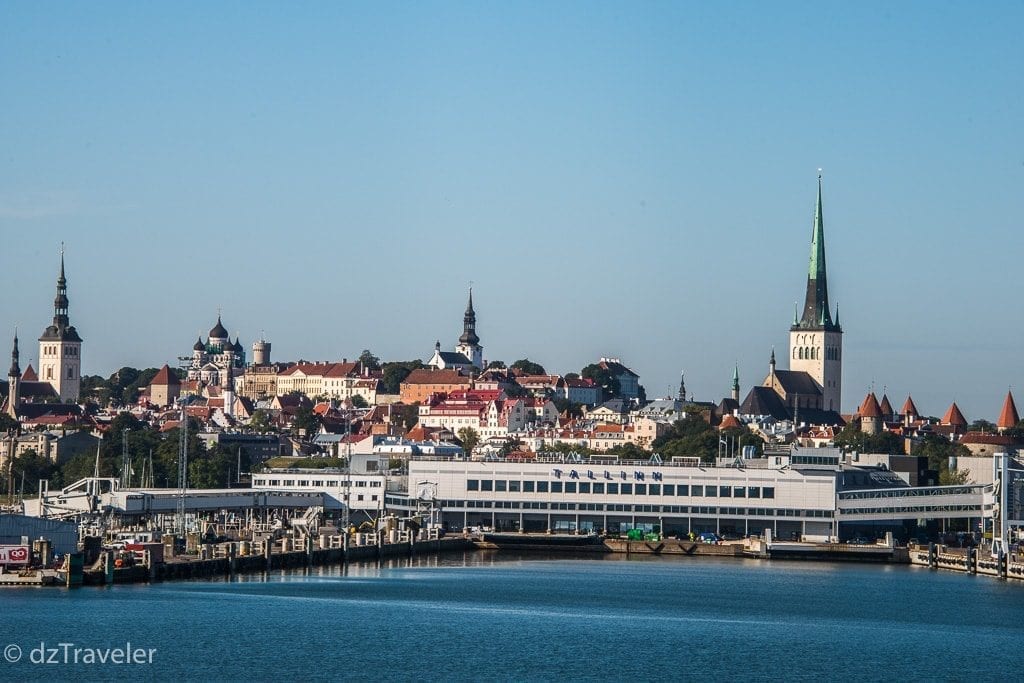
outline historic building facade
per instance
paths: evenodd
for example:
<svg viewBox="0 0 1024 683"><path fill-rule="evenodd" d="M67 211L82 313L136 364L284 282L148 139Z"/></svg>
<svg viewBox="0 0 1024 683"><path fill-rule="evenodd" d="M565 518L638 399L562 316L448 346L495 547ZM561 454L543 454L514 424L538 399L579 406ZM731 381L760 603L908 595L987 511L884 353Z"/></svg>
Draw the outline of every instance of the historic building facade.
<svg viewBox="0 0 1024 683"><path fill-rule="evenodd" d="M62 248L52 324L45 329L39 340L39 380L50 384L61 402L74 402L78 400L81 386L81 349L83 341L69 319L69 301L67 295L67 281L65 276L64 257Z"/></svg>

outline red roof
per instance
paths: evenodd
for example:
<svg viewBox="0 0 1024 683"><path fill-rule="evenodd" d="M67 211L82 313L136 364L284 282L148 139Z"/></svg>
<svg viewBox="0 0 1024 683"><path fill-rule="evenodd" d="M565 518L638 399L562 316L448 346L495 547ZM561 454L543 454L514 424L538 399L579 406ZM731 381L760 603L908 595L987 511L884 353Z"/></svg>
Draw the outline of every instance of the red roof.
<svg viewBox="0 0 1024 683"><path fill-rule="evenodd" d="M180 385L180 381L176 373L171 372L168 364L164 364L155 376L151 382L151 385L164 386L176 386Z"/></svg>
<svg viewBox="0 0 1024 683"><path fill-rule="evenodd" d="M729 414L724 416L719 426L721 430L732 428L741 428L742 425L738 419L733 415Z"/></svg>
<svg viewBox="0 0 1024 683"><path fill-rule="evenodd" d="M858 411L860 417L878 418L882 417L882 412L877 399L872 391L870 392L864 400Z"/></svg>
<svg viewBox="0 0 1024 683"><path fill-rule="evenodd" d="M883 416L889 416L893 414L893 409L891 404L888 398L884 393L880 403L880 411Z"/></svg>
<svg viewBox="0 0 1024 683"><path fill-rule="evenodd" d="M989 433L975 432L968 432L961 437L960 443L965 445L969 444L1009 446L1014 445L1015 440L1008 436Z"/></svg>
<svg viewBox="0 0 1024 683"><path fill-rule="evenodd" d="M967 426L968 422L954 401L946 412L941 421L941 425L960 426Z"/></svg>
<svg viewBox="0 0 1024 683"><path fill-rule="evenodd" d="M350 362L337 363L321 362L316 363L296 363L280 373L281 376L290 376L300 372L308 376L337 377L346 377L358 374L358 363Z"/></svg>
<svg viewBox="0 0 1024 683"><path fill-rule="evenodd" d="M26 368L22 375L21 380L34 382L38 381L38 377L36 373L31 364L29 364Z"/></svg>
<svg viewBox="0 0 1024 683"><path fill-rule="evenodd" d="M401 384L422 384L426 385L437 384L470 384L470 377L462 375L456 370L448 369L440 370L418 369L412 371Z"/></svg>
<svg viewBox="0 0 1024 683"><path fill-rule="evenodd" d="M1011 392L1008 391L1005 401L997 422L997 426L1001 429L1006 429L1014 427L1021 421Z"/></svg>
<svg viewBox="0 0 1024 683"><path fill-rule="evenodd" d="M909 394L902 408L901 413L904 415L908 415L917 416L920 414L910 395Z"/></svg>

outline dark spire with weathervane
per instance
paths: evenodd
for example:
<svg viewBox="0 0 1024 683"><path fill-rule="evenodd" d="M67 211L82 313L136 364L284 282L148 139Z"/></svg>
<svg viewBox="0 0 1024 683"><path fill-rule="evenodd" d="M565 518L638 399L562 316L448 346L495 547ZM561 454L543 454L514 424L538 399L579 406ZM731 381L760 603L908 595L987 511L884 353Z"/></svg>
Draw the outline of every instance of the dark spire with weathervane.
<svg viewBox="0 0 1024 683"><path fill-rule="evenodd" d="M470 287L468 302L464 317L464 332L459 338L459 343L476 346L480 341L475 331L476 317L473 306L472 291Z"/></svg>
<svg viewBox="0 0 1024 683"><path fill-rule="evenodd" d="M65 276L64 251L62 244L60 262L60 268L57 283L57 292L54 302L54 315L52 325L45 329L39 341L73 341L78 342L82 341L74 327L70 325L69 316L69 301L67 295L67 281Z"/></svg>
<svg viewBox="0 0 1024 683"><path fill-rule="evenodd" d="M814 218L805 303L802 316L799 320L794 320L793 329L841 331L838 320L834 322L829 308L822 208L822 188L820 172L818 178L818 192Z"/></svg>
<svg viewBox="0 0 1024 683"><path fill-rule="evenodd" d="M12 360L9 372L9 377L20 377L21 373L19 360L20 356L19 351L19 345L17 333L17 330L15 330L12 353Z"/></svg>

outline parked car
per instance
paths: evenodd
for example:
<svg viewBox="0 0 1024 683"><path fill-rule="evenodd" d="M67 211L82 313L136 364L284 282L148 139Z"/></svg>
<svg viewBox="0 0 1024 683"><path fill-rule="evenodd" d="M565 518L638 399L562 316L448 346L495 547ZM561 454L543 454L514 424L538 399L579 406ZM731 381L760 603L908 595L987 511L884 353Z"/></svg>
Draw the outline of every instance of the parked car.
<svg viewBox="0 0 1024 683"><path fill-rule="evenodd" d="M707 543L714 544L720 541L720 537L716 534L712 532L703 532L698 536L698 540L703 543Z"/></svg>

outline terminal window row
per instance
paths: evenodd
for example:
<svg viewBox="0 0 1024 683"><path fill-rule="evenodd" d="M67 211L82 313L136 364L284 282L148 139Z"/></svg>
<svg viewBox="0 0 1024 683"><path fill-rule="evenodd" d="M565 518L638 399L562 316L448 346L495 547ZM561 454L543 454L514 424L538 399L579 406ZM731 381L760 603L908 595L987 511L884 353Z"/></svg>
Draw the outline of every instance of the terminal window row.
<svg viewBox="0 0 1024 683"><path fill-rule="evenodd" d="M440 503L445 510L464 508L469 509L506 510L537 510L613 512L637 513L644 512L657 513L720 516L749 516L831 518L835 514L830 510L811 510L706 506L651 505L643 504L616 504L522 501L509 501L447 500Z"/></svg>
<svg viewBox="0 0 1024 683"><path fill-rule="evenodd" d="M259 478L254 481L254 486L313 487L319 488L328 487L346 487L349 482L343 481L306 480L276 479L261 479ZM353 486L358 488L363 487L378 488L382 486L382 481L378 480L356 480L351 482Z"/></svg>
<svg viewBox="0 0 1024 683"><path fill-rule="evenodd" d="M651 495L656 496L773 499L775 495L775 487L698 485L648 484L560 481L532 481L476 479L466 479L466 491L526 493L557 493L605 495Z"/></svg>

